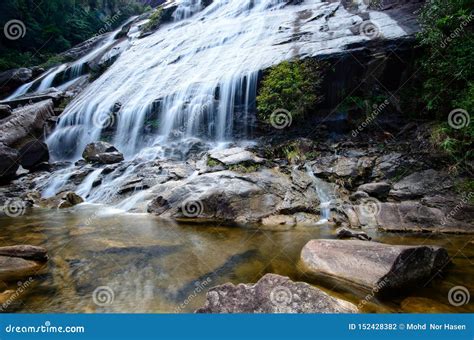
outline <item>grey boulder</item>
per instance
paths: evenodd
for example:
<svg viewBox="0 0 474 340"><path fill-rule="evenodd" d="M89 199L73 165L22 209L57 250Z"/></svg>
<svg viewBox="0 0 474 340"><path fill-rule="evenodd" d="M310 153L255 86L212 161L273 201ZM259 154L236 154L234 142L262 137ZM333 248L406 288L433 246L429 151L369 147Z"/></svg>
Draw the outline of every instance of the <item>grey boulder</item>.
<svg viewBox="0 0 474 340"><path fill-rule="evenodd" d="M230 283L211 288L207 294L207 299L204 307L197 310L196 313L301 313L357 313L357 307L351 303L343 300L332 297L323 291L303 282L293 282L289 278L274 274L267 274L255 284L244 284L234 285Z"/></svg>
<svg viewBox="0 0 474 340"><path fill-rule="evenodd" d="M447 251L443 248L432 246L411 246L389 245L380 243L355 240L312 240L305 245L301 253L301 262L305 271L309 274L320 277L341 280L374 291L380 295L389 292L399 292L411 288L424 286L450 262Z"/></svg>

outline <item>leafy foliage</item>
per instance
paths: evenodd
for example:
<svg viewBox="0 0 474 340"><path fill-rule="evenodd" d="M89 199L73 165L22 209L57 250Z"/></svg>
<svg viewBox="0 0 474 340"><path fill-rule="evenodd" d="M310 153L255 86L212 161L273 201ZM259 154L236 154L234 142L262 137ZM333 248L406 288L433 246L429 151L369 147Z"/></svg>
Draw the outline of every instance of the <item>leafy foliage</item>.
<svg viewBox="0 0 474 340"><path fill-rule="evenodd" d="M432 0L427 2L420 16L422 31L419 36L421 45L424 49L424 53L420 63L422 76L419 91L428 113L442 121L433 131L432 138L433 142L458 161L472 159L473 155L472 146L474 142L474 121L459 129L455 129L448 124L448 114L455 109L463 109L472 115L474 111L474 67L472 61L474 57L474 36L473 32L474 16L472 10L474 6L473 0Z"/></svg>
<svg viewBox="0 0 474 340"><path fill-rule="evenodd" d="M143 32L148 32L156 30L159 26L160 26L163 14L163 9L164 8L160 7L152 13L149 19L149 20L143 28Z"/></svg>
<svg viewBox="0 0 474 340"><path fill-rule="evenodd" d="M54 0L42 1L20 0L1 0L0 5L0 22L3 28L8 21L15 19L23 22L26 28L24 37L14 40L9 40L1 33L0 38L0 71L11 68L38 65L46 62L49 58L82 42L97 34L113 29L121 24L126 19L132 15L143 11L145 7L137 0L109 0L105 1L91 0Z"/></svg>
<svg viewBox="0 0 474 340"><path fill-rule="evenodd" d="M303 61L283 62L267 71L262 82L259 94L257 98L257 106L258 116L260 120L268 122L273 112L277 110L282 109L289 111L294 119L302 118L309 113L322 98L318 91L322 82L322 64L314 60L307 59Z"/></svg>

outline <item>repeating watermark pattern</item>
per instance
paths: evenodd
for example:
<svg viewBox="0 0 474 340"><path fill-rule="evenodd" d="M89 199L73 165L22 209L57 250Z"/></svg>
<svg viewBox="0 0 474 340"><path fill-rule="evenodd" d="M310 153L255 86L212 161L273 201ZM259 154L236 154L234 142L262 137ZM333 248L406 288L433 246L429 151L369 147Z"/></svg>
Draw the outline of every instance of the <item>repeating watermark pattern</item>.
<svg viewBox="0 0 474 340"><path fill-rule="evenodd" d="M95 38L104 34L108 32L117 21L121 18L122 14L122 13L119 9L114 15L107 20L105 22L103 26L90 38L86 44L86 48L94 43L95 43Z"/></svg>
<svg viewBox="0 0 474 340"><path fill-rule="evenodd" d="M370 39L375 39L380 37L381 33L379 27L374 23L370 21L363 21L359 27L359 31L360 35L362 35Z"/></svg>
<svg viewBox="0 0 474 340"><path fill-rule="evenodd" d="M280 130L288 127L292 125L293 119L292 114L288 110L282 109L277 109L271 114L270 118L270 122L272 126L276 129L280 129Z"/></svg>
<svg viewBox="0 0 474 340"><path fill-rule="evenodd" d="M26 27L24 23L20 20L15 19L8 21L4 26L4 34L7 39L12 40L17 40L24 37L26 34Z"/></svg>
<svg viewBox="0 0 474 340"><path fill-rule="evenodd" d="M115 115L111 112L103 112L98 114L94 115L93 119L93 123L95 127L101 129L105 129L113 127L115 124Z"/></svg>
<svg viewBox="0 0 474 340"><path fill-rule="evenodd" d="M287 307L291 304L293 300L293 296L291 292L287 287L282 286L278 286L274 288L273 288L271 292L270 293L270 299L273 305L277 306L278 307Z"/></svg>
<svg viewBox="0 0 474 340"><path fill-rule="evenodd" d="M18 217L24 215L24 214L26 210L26 205L24 201L17 199L10 199L8 200L7 200L2 208L3 213L8 216L11 217Z"/></svg>
<svg viewBox="0 0 474 340"><path fill-rule="evenodd" d="M381 290L388 285L389 281L388 278L384 278L382 281L378 282L376 286L374 286L369 294L358 304L357 308L360 309L363 307L373 299L378 293Z"/></svg>
<svg viewBox="0 0 474 340"><path fill-rule="evenodd" d="M448 117L448 123L453 129L457 129L458 130L466 127L469 126L470 122L470 115L466 110L462 109L456 109L452 111L451 111Z"/></svg>
<svg viewBox="0 0 474 340"><path fill-rule="evenodd" d="M464 194L459 203L443 218L441 223L444 227L445 226L450 218L452 218L458 214L459 212L463 210L466 205L467 205L474 195L474 192L469 192L468 194Z"/></svg>
<svg viewBox="0 0 474 340"><path fill-rule="evenodd" d="M465 29L474 19L474 14L471 13L467 18L466 20L462 21L458 27L448 36L444 38L440 46L443 49L447 47L452 41L460 37L465 30Z"/></svg>
<svg viewBox="0 0 474 340"><path fill-rule="evenodd" d="M186 200L188 201L183 202L181 209L184 216L190 218L195 218L199 216L203 213L204 209L204 204L200 201L190 200Z"/></svg>
<svg viewBox="0 0 474 340"><path fill-rule="evenodd" d="M380 202L376 199L372 197L368 197L361 200L359 206L360 211L361 215L362 215L368 218L373 218L379 215L381 207Z"/></svg>
<svg viewBox="0 0 474 340"><path fill-rule="evenodd" d="M452 288L451 288L448 294L448 300L450 304L456 307L459 307L468 304L470 300L470 293L468 289L466 287L462 286L456 286Z"/></svg>
<svg viewBox="0 0 474 340"><path fill-rule="evenodd" d="M352 136L355 138L378 117L386 108L390 103L387 99L385 101L380 104L374 104L373 106L373 110L369 116L355 129L352 132Z"/></svg>
<svg viewBox="0 0 474 340"><path fill-rule="evenodd" d="M113 290L108 286L98 286L94 291L92 295L93 302L97 305L101 307L107 306L113 304L115 298L115 294Z"/></svg>
<svg viewBox="0 0 474 340"><path fill-rule="evenodd" d="M181 313L191 301L197 297L200 293L204 291L207 286L209 286L212 281L212 280L209 276L208 278L201 282L196 282L196 287L192 293L179 305L175 308L174 312L177 313Z"/></svg>
<svg viewBox="0 0 474 340"><path fill-rule="evenodd" d="M19 298L33 282L34 280L31 276L27 281L23 282L18 282L18 286L19 286L11 296L2 304L0 308L0 312L5 312L11 304Z"/></svg>

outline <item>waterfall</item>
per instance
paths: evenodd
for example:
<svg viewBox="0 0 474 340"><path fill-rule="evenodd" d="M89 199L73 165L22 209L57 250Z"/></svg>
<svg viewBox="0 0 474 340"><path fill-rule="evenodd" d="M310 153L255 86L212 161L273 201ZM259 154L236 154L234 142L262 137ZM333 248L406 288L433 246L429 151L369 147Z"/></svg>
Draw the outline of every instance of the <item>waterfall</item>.
<svg viewBox="0 0 474 340"><path fill-rule="evenodd" d="M88 197L94 185L94 184L102 173L103 169L97 169L92 172L92 173L88 175L75 192L80 196L84 198Z"/></svg>
<svg viewBox="0 0 474 340"><path fill-rule="evenodd" d="M55 131L47 141L55 157L59 159L78 159L86 144L100 139L103 129L113 130L113 144L130 159L143 149L162 146L174 140L196 137L215 142L229 141L238 136L248 138L254 117L257 80L261 70L291 57L287 50L275 45L282 38L277 35L281 26L288 23L295 14L294 6L285 6L286 0L248 0L244 1L215 1L189 19L167 24L150 36L132 41L131 45L103 75L77 97L66 109ZM149 124L157 127L148 134L143 127ZM110 117L106 120L114 124L103 126L101 117ZM197 6L198 2L184 1L182 7L185 3ZM113 110L120 103L119 113Z"/></svg>
<svg viewBox="0 0 474 340"><path fill-rule="evenodd" d="M331 216L330 209L331 211L331 204L335 199L334 190L329 183L325 182L314 175L311 165L306 164L306 171L308 175L312 180L320 201L320 222L328 222Z"/></svg>

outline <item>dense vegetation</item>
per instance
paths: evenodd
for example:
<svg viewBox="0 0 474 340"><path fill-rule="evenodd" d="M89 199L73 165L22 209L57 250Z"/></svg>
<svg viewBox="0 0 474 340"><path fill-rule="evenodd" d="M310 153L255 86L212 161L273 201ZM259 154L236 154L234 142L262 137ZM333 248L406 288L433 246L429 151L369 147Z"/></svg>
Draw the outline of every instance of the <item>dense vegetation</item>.
<svg viewBox="0 0 474 340"><path fill-rule="evenodd" d="M0 20L3 29L9 20L20 20L26 29L24 36L18 39L12 40L1 34L0 45L0 71L15 67L39 65L63 51L96 35L115 28L132 15L143 12L145 7L140 0L49 0L45 1L23 0L1 0L0 5Z"/></svg>
<svg viewBox="0 0 474 340"><path fill-rule="evenodd" d="M268 70L263 79L257 100L257 105L258 115L260 120L269 122L272 114L278 110L285 110L289 112L294 120L298 120L308 114L322 98L318 93L320 87L323 79L322 74L323 65L315 60L307 59L303 61L286 61Z"/></svg>
<svg viewBox="0 0 474 340"><path fill-rule="evenodd" d="M422 31L419 36L421 45L424 50L423 56L420 62L420 70L421 74L416 92L426 109L421 112L439 121L433 132L433 142L453 157L460 164L473 159L474 153L472 147L474 140L474 122L470 121L474 110L474 66L472 62L474 55L474 12L474 0L432 0L426 4L420 16L422 27ZM449 114L457 109L457 113Z"/></svg>

